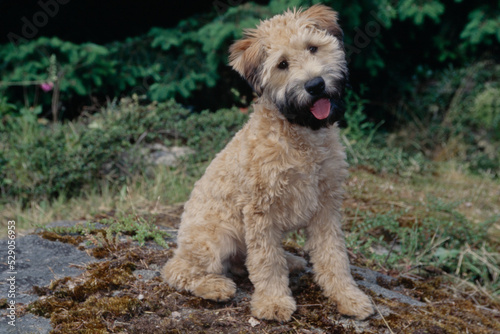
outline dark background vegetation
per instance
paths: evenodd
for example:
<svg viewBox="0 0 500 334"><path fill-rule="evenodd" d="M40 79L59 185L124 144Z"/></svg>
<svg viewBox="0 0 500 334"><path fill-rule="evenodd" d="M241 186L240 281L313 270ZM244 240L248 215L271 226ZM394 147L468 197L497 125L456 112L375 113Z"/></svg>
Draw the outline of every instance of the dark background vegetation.
<svg viewBox="0 0 500 334"><path fill-rule="evenodd" d="M78 43L90 42L103 44L145 34L153 27L174 28L179 21L193 15L205 13L211 11L214 5L209 1L196 0L190 1L157 1L153 0L135 1L128 1L110 0L106 1L92 0L71 0L65 4L59 4L60 12L52 18L40 31L40 36L58 37L63 40ZM38 1L16 0L1 0L0 5L0 15L2 22L0 37L0 43L4 44L10 41L7 36L8 32L20 32L24 24L21 17L26 17L31 20L34 14L41 10ZM43 0L43 4L49 1Z"/></svg>
<svg viewBox="0 0 500 334"><path fill-rule="evenodd" d="M208 110L216 115L217 110L236 106L245 111L255 96L245 82L227 66L227 49L232 42L241 37L243 29L255 26L261 20L294 6L308 6L319 1L248 1L230 0L175 2L89 1L65 0L19 1L3 0L0 4L1 29L0 36L0 122L2 141L0 148L1 195L33 199L45 194L52 198L64 194L73 196L94 179L110 179L102 166L116 165L122 151L131 145L135 147L134 127L148 131L145 143L172 141L169 134L176 133L182 145L188 142L175 128L183 125L168 121L173 109L186 116ZM499 174L500 106L499 98L500 10L499 1L421 0L360 0L354 1L328 0L322 2L339 11L349 61L351 90L347 118L350 134L402 149L404 153L438 161L457 160L472 172L487 173L495 177ZM97 127L86 129L104 109L121 110L119 98L132 97L138 108L145 108L157 117L165 131L143 118L129 117L129 135ZM73 128L83 127L82 134L71 142L66 131L70 120ZM19 161L20 156L39 151L29 163ZM71 161L71 168L53 167L55 161ZM15 131L22 131L26 136L10 136ZM230 123L236 130L240 123Z"/></svg>

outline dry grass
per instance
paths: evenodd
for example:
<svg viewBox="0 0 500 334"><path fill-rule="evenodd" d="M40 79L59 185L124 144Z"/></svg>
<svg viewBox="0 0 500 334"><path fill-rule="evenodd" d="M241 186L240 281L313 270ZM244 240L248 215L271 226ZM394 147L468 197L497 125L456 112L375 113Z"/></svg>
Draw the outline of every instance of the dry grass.
<svg viewBox="0 0 500 334"><path fill-rule="evenodd" d="M500 215L500 182L490 178L467 174L456 165L449 163L441 163L433 175L414 174L409 178L388 174L380 174L373 172L370 168L358 167L351 168L351 174L346 187L347 192L345 207L355 207L359 210L377 213L386 212L395 208L408 210L417 208L419 213L425 215L429 196L435 197L457 204L456 210L473 222L482 222L496 215ZM16 202L0 206L1 225L9 219L15 219L19 229L24 230L58 220L87 220L102 212L116 211L124 213L134 211L154 214L167 212L172 204L180 203L186 200L194 183L205 167L201 164L193 177L182 169L173 170L156 167L153 178L137 176L125 187L117 189L109 185L104 185L82 197L69 199L62 197L51 203L43 202L32 202L26 209ZM500 238L500 219L491 228L491 236L497 240ZM3 236L6 229L2 229L0 233Z"/></svg>
<svg viewBox="0 0 500 334"><path fill-rule="evenodd" d="M16 219L16 227L21 231L29 231L35 227L59 220L91 220L97 215L110 212L117 214L135 213L140 215L147 214L165 214L171 211L173 205L185 201L188 197L191 189L197 178L196 174L201 174L205 166L201 164L194 173L194 177L181 168L174 170L158 166L152 173L155 177L136 176L125 186L121 188L104 185L93 191L87 193L82 197L67 199L62 197L51 203L43 202L32 202L28 207L24 208L17 202L0 206L0 224L5 225L8 220ZM0 232L0 237L5 236L7 229L3 227Z"/></svg>
<svg viewBox="0 0 500 334"><path fill-rule="evenodd" d="M396 209L402 209L422 218L431 214L428 207L430 198L437 198L456 205L454 209L465 216L471 222L480 223L497 216L496 223L492 224L489 232L493 240L500 240L500 181L482 176L472 175L461 170L455 163L439 163L435 173L425 175L415 174L408 178L385 174L378 174L373 172L368 168L351 168L351 176L348 182L346 207L354 206L360 210L381 213ZM412 219L410 214L406 219Z"/></svg>

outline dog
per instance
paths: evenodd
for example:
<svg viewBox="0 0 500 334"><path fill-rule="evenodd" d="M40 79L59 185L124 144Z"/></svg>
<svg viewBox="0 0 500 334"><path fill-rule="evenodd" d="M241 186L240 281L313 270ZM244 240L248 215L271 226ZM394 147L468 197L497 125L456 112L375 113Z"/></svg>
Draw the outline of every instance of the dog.
<svg viewBox="0 0 500 334"><path fill-rule="evenodd" d="M316 282L331 301L335 302L339 313L364 320L374 312L371 301L357 286L351 275L341 224L342 186L348 175L345 151L340 142L336 121L343 115L342 100L348 72L343 44L343 33L337 22L337 13L324 5L315 5L306 10L291 10L261 22L257 28L245 31L244 37L230 47L229 64L247 80L258 96L249 120L220 153L213 160L200 180L196 182L182 216L178 236L178 245L174 255L162 269L162 277L171 286L203 298L218 301L227 301L235 295L237 285L225 275L232 258L243 256L254 290L251 301L251 312L257 318L288 322L297 307L289 286L288 271L304 269L307 263L304 259L286 252L282 247L282 238L286 232L304 227L307 235L305 250L309 252Z"/></svg>

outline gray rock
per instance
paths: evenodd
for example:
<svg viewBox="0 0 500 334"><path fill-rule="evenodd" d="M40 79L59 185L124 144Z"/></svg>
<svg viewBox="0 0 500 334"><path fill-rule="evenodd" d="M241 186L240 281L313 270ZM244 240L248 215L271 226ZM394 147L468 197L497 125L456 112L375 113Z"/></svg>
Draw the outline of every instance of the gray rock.
<svg viewBox="0 0 500 334"><path fill-rule="evenodd" d="M148 281L156 277L160 276L160 275L159 271L153 270L135 270L133 273L136 278L141 281Z"/></svg>
<svg viewBox="0 0 500 334"><path fill-rule="evenodd" d="M146 146L142 151L143 155L145 155L148 162L154 165L175 166L178 162L181 157L195 153L191 148L174 146L172 147L167 147L161 144L156 143L151 145Z"/></svg>
<svg viewBox="0 0 500 334"><path fill-rule="evenodd" d="M0 332L7 334L48 334L53 329L50 323L50 319L33 315L28 313L22 317L17 318L15 323L15 327L7 324L8 318L4 317L0 318Z"/></svg>
<svg viewBox="0 0 500 334"><path fill-rule="evenodd" d="M425 306L426 304L393 290L386 289L378 284L377 279L381 279L386 282L390 283L394 281L395 279L391 277L368 269L360 268L355 266L351 266L352 273L358 274L363 277L363 280L357 280L357 284L365 287L369 289L375 293L380 295L384 298L394 300L414 306Z"/></svg>
<svg viewBox="0 0 500 334"><path fill-rule="evenodd" d="M8 266L8 240L0 240L0 277L2 297L7 297L11 285L6 283L8 279L14 277L15 281L15 298L8 298L7 301L14 300L16 305L29 303L39 298L32 291L33 286L48 286L51 281L68 276L76 276L82 273L82 270L71 265L83 265L95 261L95 259L71 245L55 241L55 242L44 239L37 235L27 235L27 236L15 238L15 267L12 271ZM6 316L7 310L3 309L1 312L0 333L46 333L41 328L47 328L48 320L27 314L16 320L16 328L8 325Z"/></svg>

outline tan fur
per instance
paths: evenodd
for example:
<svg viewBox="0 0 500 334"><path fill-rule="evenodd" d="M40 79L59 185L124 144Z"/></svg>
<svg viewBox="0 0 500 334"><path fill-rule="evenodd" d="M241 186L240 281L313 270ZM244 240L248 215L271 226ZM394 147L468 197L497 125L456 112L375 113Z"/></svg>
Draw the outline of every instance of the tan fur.
<svg viewBox="0 0 500 334"><path fill-rule="evenodd" d="M306 248L310 255L316 281L330 299L336 303L341 313L363 319L372 314L373 309L369 299L356 285L351 275L341 225L342 185L348 174L344 150L339 139L339 131L336 125L328 126L315 130L291 123L276 107L286 101L286 89L299 90L292 97L298 101L305 101L304 82L319 75L324 77L328 89L335 93L337 80L346 70L343 47L338 34L342 32L336 23L336 13L324 6L314 6L305 11L290 11L261 23L257 29L248 31L245 38L235 43L231 48L230 64L245 77L260 95L249 121L214 159L194 188L184 211L178 237L178 247L173 258L163 267L162 276L172 286L204 298L220 301L229 300L236 292L234 281L224 275L230 258L246 255L246 266L255 289L251 303L252 314L260 318L288 321L296 308L288 283L288 271L304 269L305 261L284 251L280 243L285 232L299 228L306 228L308 238ZM285 57L290 65L286 71L277 69L277 65ZM318 52L313 55L306 50L311 45L319 46Z"/></svg>

